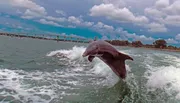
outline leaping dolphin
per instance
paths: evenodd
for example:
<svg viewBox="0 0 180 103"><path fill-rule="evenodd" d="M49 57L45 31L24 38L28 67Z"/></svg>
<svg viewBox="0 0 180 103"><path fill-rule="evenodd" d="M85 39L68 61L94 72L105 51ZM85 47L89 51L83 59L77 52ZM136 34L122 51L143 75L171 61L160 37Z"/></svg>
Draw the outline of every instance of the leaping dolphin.
<svg viewBox="0 0 180 103"><path fill-rule="evenodd" d="M126 77L126 73L125 60L130 59L128 60L132 60L134 59L129 56L125 54L118 52L111 44L107 42L102 40L97 40L99 41L92 41L88 46L82 56L84 57L88 56L88 59L91 63L92 61L95 57L97 57L107 64L113 71L118 76L123 79L127 78Z"/></svg>

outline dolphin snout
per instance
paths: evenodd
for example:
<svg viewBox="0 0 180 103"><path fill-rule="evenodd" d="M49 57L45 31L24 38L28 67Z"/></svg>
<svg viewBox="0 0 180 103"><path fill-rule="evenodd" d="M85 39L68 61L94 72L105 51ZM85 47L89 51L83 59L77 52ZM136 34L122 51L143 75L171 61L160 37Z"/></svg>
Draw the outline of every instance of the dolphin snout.
<svg viewBox="0 0 180 103"><path fill-rule="evenodd" d="M86 55L84 54L81 56L86 57Z"/></svg>
<svg viewBox="0 0 180 103"><path fill-rule="evenodd" d="M84 52L82 56L85 57L88 55L87 52Z"/></svg>

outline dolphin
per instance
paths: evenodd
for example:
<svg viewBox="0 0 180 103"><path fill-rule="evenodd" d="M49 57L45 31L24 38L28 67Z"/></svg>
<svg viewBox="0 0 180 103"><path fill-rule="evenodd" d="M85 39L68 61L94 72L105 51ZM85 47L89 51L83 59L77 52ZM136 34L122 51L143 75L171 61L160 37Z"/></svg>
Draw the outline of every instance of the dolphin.
<svg viewBox="0 0 180 103"><path fill-rule="evenodd" d="M126 73L125 60L127 60L128 59L134 61L132 60L134 59L129 56L125 54L121 53L114 48L111 44L107 42L102 40L97 40L99 41L94 41L90 42L90 43L86 49L82 56L84 57L88 56L88 59L91 63L92 61L95 57L98 57L100 59L110 67L116 75L122 79L125 79L126 77Z"/></svg>

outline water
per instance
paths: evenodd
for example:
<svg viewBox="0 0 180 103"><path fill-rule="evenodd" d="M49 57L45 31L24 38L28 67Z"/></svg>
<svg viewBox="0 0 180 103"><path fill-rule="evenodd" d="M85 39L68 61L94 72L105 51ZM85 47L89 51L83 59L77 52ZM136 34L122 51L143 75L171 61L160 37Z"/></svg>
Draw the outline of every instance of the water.
<svg viewBox="0 0 180 103"><path fill-rule="evenodd" d="M121 101L124 103L180 103L180 54L175 52L157 51L153 50L123 47L115 47L122 52L128 54L134 58L134 61L126 61L126 67L128 71L127 77L125 81L121 81L111 70L110 68L99 59L95 58L91 64L87 59L81 56L84 51L87 44L70 43L51 41L27 39L23 38L23 39L0 36L0 103L39 103L121 103Z"/></svg>

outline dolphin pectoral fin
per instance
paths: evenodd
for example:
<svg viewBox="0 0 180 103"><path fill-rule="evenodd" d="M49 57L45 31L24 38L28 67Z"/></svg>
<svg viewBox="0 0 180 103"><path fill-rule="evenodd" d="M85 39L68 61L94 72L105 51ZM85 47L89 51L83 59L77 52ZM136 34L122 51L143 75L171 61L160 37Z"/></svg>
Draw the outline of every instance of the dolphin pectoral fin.
<svg viewBox="0 0 180 103"><path fill-rule="evenodd" d="M95 57L96 56L94 56L89 56L88 59L91 63L92 61Z"/></svg>

